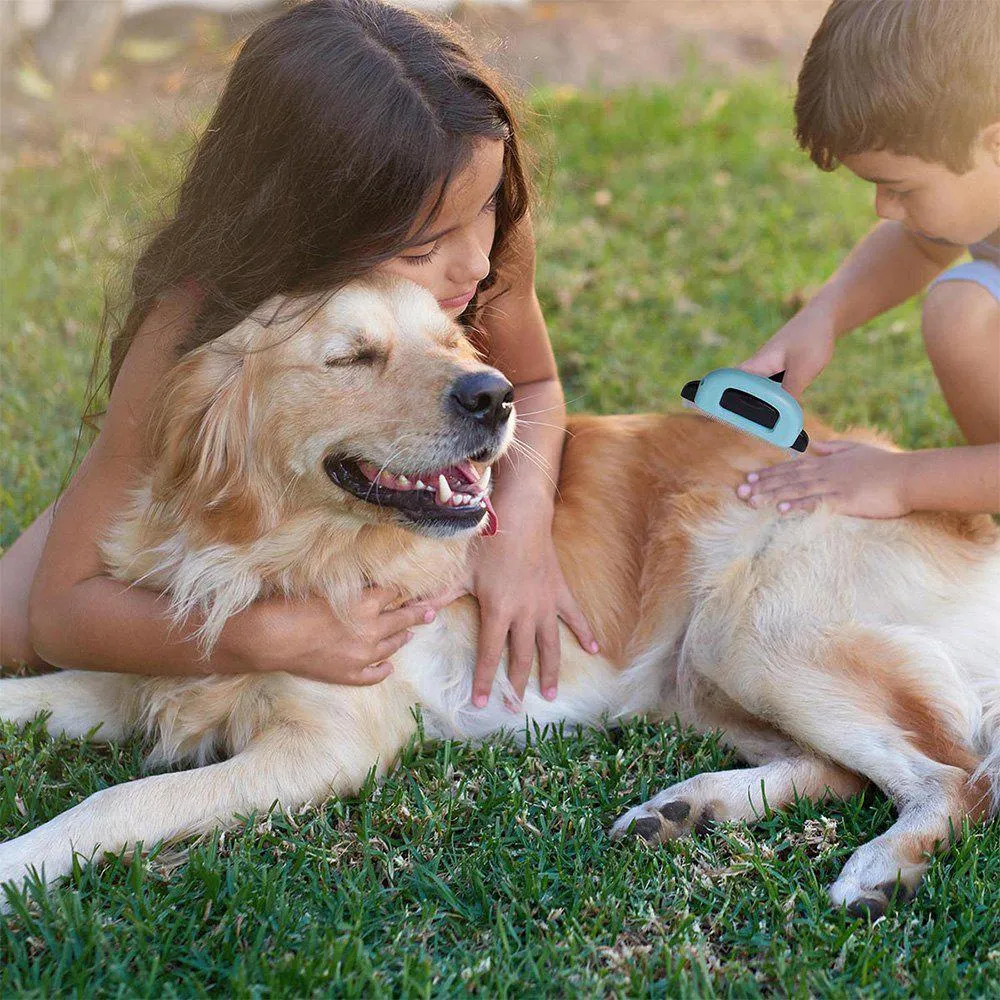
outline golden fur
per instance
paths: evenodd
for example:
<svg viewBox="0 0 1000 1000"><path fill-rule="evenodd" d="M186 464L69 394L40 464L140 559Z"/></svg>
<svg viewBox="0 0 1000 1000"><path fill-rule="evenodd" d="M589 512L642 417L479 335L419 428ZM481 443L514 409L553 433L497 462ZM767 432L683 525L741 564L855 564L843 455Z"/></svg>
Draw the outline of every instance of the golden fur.
<svg viewBox="0 0 1000 1000"><path fill-rule="evenodd" d="M576 417L569 422L553 533L564 572L601 645L601 655L586 655L563 629L560 695L553 704L541 699L533 677L523 711L538 721L590 724L643 712L719 729L752 768L697 775L621 816L610 833L663 840L706 828L714 820L745 819L803 796L851 795L870 779L892 797L900 814L894 827L857 851L829 891L855 911L881 912L898 886L914 891L934 845L962 831L962 821L995 814L1000 796L1000 547L990 518L939 514L883 521L839 517L826 510L786 516L745 506L733 493L745 472L775 460L775 450L690 412L660 416ZM397 471L428 469L454 438L438 402L457 375L486 369L426 291L399 280L359 282L325 301L274 300L226 336L185 356L164 385L153 432L158 459L103 546L111 573L169 592L178 620L196 608L205 615L201 639L210 650L227 619L263 594L324 595L338 612L367 584L393 585L413 597L447 585L471 538L418 535L387 510L348 495L323 472L322 459L334 450L364 457ZM81 737L100 722L99 739L117 739L139 726L155 737L157 758L204 765L111 787L0 848L0 880L19 880L34 866L50 880L69 870L72 856L190 835L278 801L287 807L356 791L372 766L384 773L415 729L412 707L419 705L429 735L475 739L524 722L502 707L508 688L502 664L489 705L478 711L469 704L478 620L473 600L464 598L445 610L394 657L395 673L374 688L347 688L287 675L158 679L77 671L0 682L0 716L20 722L50 710L50 729ZM810 437L824 437L829 429L810 419ZM863 430L849 437L889 443Z"/></svg>

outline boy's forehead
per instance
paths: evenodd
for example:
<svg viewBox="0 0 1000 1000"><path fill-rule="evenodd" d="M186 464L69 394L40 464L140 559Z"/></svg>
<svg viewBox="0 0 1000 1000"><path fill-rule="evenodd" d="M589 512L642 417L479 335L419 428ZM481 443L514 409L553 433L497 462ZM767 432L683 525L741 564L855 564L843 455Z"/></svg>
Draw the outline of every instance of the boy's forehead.
<svg viewBox="0 0 1000 1000"><path fill-rule="evenodd" d="M888 150L870 150L861 153L846 155L841 158L843 165L860 178L875 184L896 184L931 178L938 175L944 168L939 164L930 163L913 156L895 153Z"/></svg>

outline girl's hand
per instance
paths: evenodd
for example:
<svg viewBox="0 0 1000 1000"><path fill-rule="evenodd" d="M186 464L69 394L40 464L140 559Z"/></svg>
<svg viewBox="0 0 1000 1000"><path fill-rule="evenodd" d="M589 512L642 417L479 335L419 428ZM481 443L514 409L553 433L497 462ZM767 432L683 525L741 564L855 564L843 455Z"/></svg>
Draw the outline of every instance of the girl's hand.
<svg viewBox="0 0 1000 1000"><path fill-rule="evenodd" d="M566 583L559 565L550 532L544 529L533 538L518 537L514 532L482 540L473 563L473 590L480 604L480 629L478 653L472 691L472 703L480 709L487 704L495 675L505 645L509 647L508 676L519 703L523 698L537 647L539 662L539 687L545 700L556 698L561 654L558 621L560 617L575 634L581 646L590 653L597 653L597 643Z"/></svg>
<svg viewBox="0 0 1000 1000"><path fill-rule="evenodd" d="M223 662L233 674L283 671L326 682L351 685L371 685L384 679L393 672L389 658L414 636L410 628L433 621L437 612L427 603L406 604L394 610L387 608L400 598L395 591L382 588L368 588L349 610L355 626L336 617L325 599L318 597L292 603L281 596L258 601L227 621L213 655L213 664L218 663L221 654L229 654Z"/></svg>
<svg viewBox="0 0 1000 1000"><path fill-rule="evenodd" d="M820 374L832 357L836 340L833 321L824 311L807 308L796 315L777 332L750 358L738 366L742 370L767 377L785 370L782 387L798 399L806 387Z"/></svg>
<svg viewBox="0 0 1000 1000"><path fill-rule="evenodd" d="M755 507L774 503L782 514L794 510L812 510L822 500L838 513L871 518L891 518L905 515L911 510L907 501L901 454L873 446L847 441L816 441L808 449L820 456L795 459L764 469L751 472L737 489L737 495Z"/></svg>
<svg viewBox="0 0 1000 1000"><path fill-rule="evenodd" d="M539 686L544 698L552 701L557 695L560 654L558 619L562 619L574 633L581 646L590 653L598 653L598 645L563 576L550 533L540 523L540 529L527 535L520 532L501 533L491 538L480 538L471 556L468 574L455 588L433 602L439 607L467 593L476 596L480 609L480 627L477 658L472 689L472 703L478 708L486 707L504 646L509 646L508 677L519 702L523 698L537 647L539 662ZM514 711L519 706L507 705Z"/></svg>

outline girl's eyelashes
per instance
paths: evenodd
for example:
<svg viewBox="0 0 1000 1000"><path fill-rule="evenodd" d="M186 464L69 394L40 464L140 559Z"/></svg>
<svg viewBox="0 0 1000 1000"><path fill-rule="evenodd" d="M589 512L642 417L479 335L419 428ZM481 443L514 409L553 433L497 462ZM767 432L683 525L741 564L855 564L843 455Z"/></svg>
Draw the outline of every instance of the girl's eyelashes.
<svg viewBox="0 0 1000 1000"><path fill-rule="evenodd" d="M418 265L425 264L431 261L437 254L439 250L439 246L436 242L427 253L421 254L401 255L402 260ZM484 206L482 210L484 214L496 212L499 194L499 188Z"/></svg>
<svg viewBox="0 0 1000 1000"><path fill-rule="evenodd" d="M405 255L401 256L402 260L419 265L427 263L438 253L438 246L435 244L428 253L417 255Z"/></svg>

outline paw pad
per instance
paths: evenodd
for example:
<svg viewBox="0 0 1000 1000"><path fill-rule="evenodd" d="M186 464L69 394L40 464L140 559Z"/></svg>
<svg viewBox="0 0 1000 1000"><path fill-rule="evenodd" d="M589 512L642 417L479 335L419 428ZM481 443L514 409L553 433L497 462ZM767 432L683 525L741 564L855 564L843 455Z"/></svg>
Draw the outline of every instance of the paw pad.
<svg viewBox="0 0 1000 1000"><path fill-rule="evenodd" d="M629 830L649 842L658 841L661 828L661 822L655 817L650 816L637 819L630 825Z"/></svg>
<svg viewBox="0 0 1000 1000"><path fill-rule="evenodd" d="M682 822L687 819L691 811L689 803L681 800L677 800L666 803L657 810L668 821L677 823Z"/></svg>

